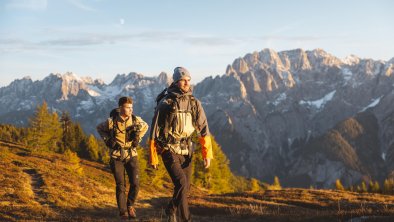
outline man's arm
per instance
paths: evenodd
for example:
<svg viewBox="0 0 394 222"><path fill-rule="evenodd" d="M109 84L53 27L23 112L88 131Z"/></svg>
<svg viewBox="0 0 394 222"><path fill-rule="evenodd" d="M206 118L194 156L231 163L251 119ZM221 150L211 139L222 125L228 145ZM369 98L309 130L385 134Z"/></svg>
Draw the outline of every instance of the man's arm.
<svg viewBox="0 0 394 222"><path fill-rule="evenodd" d="M152 167L156 169L157 169L158 163L158 149L161 150L159 146L156 142L161 137L162 137L166 119L169 116L167 115L170 111L171 106L169 101L165 99L163 101L159 103L155 110L154 117L153 115L152 122L150 132L150 136L148 141L149 145L149 162Z"/></svg>
<svg viewBox="0 0 394 222"><path fill-rule="evenodd" d="M96 127L97 131L102 139L103 139L106 144L109 148L112 148L116 145L116 141L112 138L111 133L109 127L109 121L107 118L107 120L101 123Z"/></svg>
<svg viewBox="0 0 394 222"><path fill-rule="evenodd" d="M97 131L102 139L105 141L109 139L111 136L109 129L109 124L108 120L105 121L96 126Z"/></svg>
<svg viewBox="0 0 394 222"><path fill-rule="evenodd" d="M204 161L204 165L207 169L210 165L210 160L213 159L212 145L211 138L209 130L208 123L205 113L200 101L196 101L197 106L196 121L197 121L196 125L199 132L201 136L200 135L199 141L201 145L202 150L202 154Z"/></svg>
<svg viewBox="0 0 394 222"><path fill-rule="evenodd" d="M138 122L141 126L140 133L140 139L139 143L140 142L148 130L149 126L148 125L142 118L137 116L137 118L136 116Z"/></svg>
<svg viewBox="0 0 394 222"><path fill-rule="evenodd" d="M159 113L158 108L160 107L157 107L153 116L152 121L149 139L148 138L149 152L149 165L155 169L157 169L158 164L157 145L155 141L155 140L158 136L158 132L159 128L158 123Z"/></svg>

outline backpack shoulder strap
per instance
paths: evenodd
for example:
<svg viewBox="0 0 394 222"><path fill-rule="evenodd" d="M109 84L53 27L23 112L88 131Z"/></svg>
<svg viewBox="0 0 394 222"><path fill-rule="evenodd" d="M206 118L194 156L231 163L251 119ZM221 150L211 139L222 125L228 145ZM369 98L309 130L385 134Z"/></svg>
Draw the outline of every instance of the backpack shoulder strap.
<svg viewBox="0 0 394 222"><path fill-rule="evenodd" d="M116 130L117 124L116 117L120 111L119 108L114 108L116 109L112 109L110 113L110 117L108 118L109 128L112 133L112 137L115 138L116 134Z"/></svg>
<svg viewBox="0 0 394 222"><path fill-rule="evenodd" d="M115 136L116 131L115 128L115 121L113 117L110 117L107 119L108 123L108 128L111 133L111 137L114 138Z"/></svg>
<svg viewBox="0 0 394 222"><path fill-rule="evenodd" d="M158 97L157 95L155 102L156 100L156 105L158 105L162 99L164 99L168 94L168 88L165 88L162 92L158 94Z"/></svg>
<svg viewBox="0 0 394 222"><path fill-rule="evenodd" d="M178 105L176 98L173 97L168 94L162 99L166 99L166 103L168 103L168 110L166 110L166 114L164 115L168 116L165 118L163 132L165 140L168 142L169 138L169 132L170 130L173 126L176 118L176 114L178 109Z"/></svg>
<svg viewBox="0 0 394 222"><path fill-rule="evenodd" d="M141 124L138 122L137 115L136 117L133 113L131 117L132 119L132 126L137 126Z"/></svg>
<svg viewBox="0 0 394 222"><path fill-rule="evenodd" d="M198 104L197 103L197 99L192 95L190 95L189 98L190 103L191 107L192 116L193 120L193 124L195 124L197 120L197 108Z"/></svg>
<svg viewBox="0 0 394 222"><path fill-rule="evenodd" d="M113 118L109 118L107 119L108 123L109 130L112 130L114 126L114 122Z"/></svg>

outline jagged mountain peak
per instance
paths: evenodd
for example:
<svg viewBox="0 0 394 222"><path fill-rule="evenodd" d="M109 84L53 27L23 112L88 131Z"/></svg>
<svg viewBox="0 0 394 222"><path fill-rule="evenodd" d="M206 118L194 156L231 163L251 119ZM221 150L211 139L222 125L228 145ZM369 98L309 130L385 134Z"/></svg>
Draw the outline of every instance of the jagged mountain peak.
<svg viewBox="0 0 394 222"><path fill-rule="evenodd" d="M63 79L73 80L82 81L82 79L76 74L72 72L67 72L61 75Z"/></svg>
<svg viewBox="0 0 394 222"><path fill-rule="evenodd" d="M281 63L277 53L274 50L270 49L263 49L262 51L258 52L249 53L244 56L245 57L240 57L234 60L231 66L228 66L226 70L226 74L229 75L236 72L237 73L241 74L246 73L249 71L254 71L252 70L257 69L263 65L264 66L269 66L278 64L281 65Z"/></svg>
<svg viewBox="0 0 394 222"><path fill-rule="evenodd" d="M29 75L20 79L17 79L11 82L9 86L0 87L0 95L1 97L2 93L6 94L7 93L19 93L27 91L30 87L33 82Z"/></svg>
<svg viewBox="0 0 394 222"><path fill-rule="evenodd" d="M81 77L80 78L77 74L67 71L69 72L61 73L51 73L46 77L42 80L45 82L46 81L61 81L74 82L72 81L79 82L84 82Z"/></svg>
<svg viewBox="0 0 394 222"><path fill-rule="evenodd" d="M392 67L389 62L385 64L381 62L372 60L361 60L356 56L353 55L344 61L319 48L308 51L299 48L296 49L277 52L271 49L264 49L259 52L248 53L244 57L240 57L234 60L232 64L227 66L225 75L222 78L232 78L236 81L242 82L242 84L235 84L239 86L245 85L247 94L252 92L257 93L261 93L274 96L280 92L286 92L298 85L306 89L311 92L299 94L307 100L323 97L328 93L333 91L333 89L327 89L323 90L319 84L323 83L335 85L345 85L352 79L350 86L357 86L370 77L382 72L383 67L388 77L392 74ZM217 87L225 92L225 87ZM358 72L358 76L353 74ZM219 80L218 84L221 84Z"/></svg>
<svg viewBox="0 0 394 222"><path fill-rule="evenodd" d="M52 73L49 75L58 79L65 82L76 82L80 84L84 84L100 86L105 85L105 82L101 79L93 79L92 77L88 76L79 76L78 74L69 71L62 74L63 73Z"/></svg>
<svg viewBox="0 0 394 222"><path fill-rule="evenodd" d="M311 65L308 59L308 56L306 52L302 49L293 49L295 50L291 50L283 51L278 53L282 61L284 68L293 72L303 70L307 70L311 69Z"/></svg>
<svg viewBox="0 0 394 222"><path fill-rule="evenodd" d="M105 85L105 82L101 79L94 79L90 77L81 77L81 79L85 84L94 85L100 86Z"/></svg>
<svg viewBox="0 0 394 222"><path fill-rule="evenodd" d="M307 55L308 55L308 59L310 63L315 65L317 67L327 66L329 67L336 66L338 67L342 65L342 61L338 58L332 55L321 49L315 49L311 51L306 51Z"/></svg>
<svg viewBox="0 0 394 222"><path fill-rule="evenodd" d="M359 63L361 59L355 55L351 54L351 55L345 57L342 61L344 64L350 65L354 65Z"/></svg>
<svg viewBox="0 0 394 222"><path fill-rule="evenodd" d="M331 55L324 50L320 48L317 48L310 51L306 51L309 52L310 52L316 55L319 55L324 57L331 56L329 57L333 56Z"/></svg>
<svg viewBox="0 0 394 222"><path fill-rule="evenodd" d="M113 81L109 84L112 85L122 85L126 83L127 82L132 82L138 79L144 78L144 76L135 72L130 72L130 73L126 75L127 74L117 74Z"/></svg>
<svg viewBox="0 0 394 222"><path fill-rule="evenodd" d="M172 78L170 78L168 74L165 72L161 72L158 77L159 83L163 84L168 85L172 82Z"/></svg>
<svg viewBox="0 0 394 222"><path fill-rule="evenodd" d="M240 58L235 59L232 65L233 69L237 71L239 73L245 73L250 70L249 69L248 65L244 59L240 57Z"/></svg>
<svg viewBox="0 0 394 222"><path fill-rule="evenodd" d="M33 82L30 76L26 76L20 79L17 79L10 83L12 84L9 85L24 83L31 83Z"/></svg>
<svg viewBox="0 0 394 222"><path fill-rule="evenodd" d="M278 53L275 51L271 49L264 49L258 53L260 64L261 66L261 64L266 67L282 67L283 65L282 61Z"/></svg>
<svg viewBox="0 0 394 222"><path fill-rule="evenodd" d="M283 51L277 52L272 49L267 48L257 52L249 53L242 57L235 59L231 66L231 68L227 66L226 74L229 74L233 72L237 72L239 74L247 73L249 71L254 71L260 69L266 69L287 71L296 72L308 70L312 69L312 65L314 68L325 67L334 67L332 66L340 67L344 62L336 57L332 55L321 49L316 49L309 51L305 51L299 48L297 49Z"/></svg>
<svg viewBox="0 0 394 222"><path fill-rule="evenodd" d="M88 85L95 86L99 87L97 88L102 88L105 84L103 80L99 79L92 80L94 79L90 77L81 77L77 74L73 72L67 72L62 74L60 73L50 74L48 80L46 77L43 82L47 82L47 84L52 84L55 82L59 81L59 83L55 85L57 85L61 89L57 89L61 92L60 100L68 100L70 95L71 96L77 96L81 91L82 90L92 95L98 95L94 91L89 89Z"/></svg>
<svg viewBox="0 0 394 222"><path fill-rule="evenodd" d="M226 71L226 75L230 75L230 74L235 72L235 71L232 65L228 64L230 65L227 65Z"/></svg>
<svg viewBox="0 0 394 222"><path fill-rule="evenodd" d="M42 80L45 81L45 80L48 81L48 79L58 79L62 78L62 74L60 73L51 73Z"/></svg>
<svg viewBox="0 0 394 222"><path fill-rule="evenodd" d="M130 72L127 76L127 78L142 78L145 77L141 74L134 72Z"/></svg>
<svg viewBox="0 0 394 222"><path fill-rule="evenodd" d="M30 76L25 76L20 80L32 80Z"/></svg>

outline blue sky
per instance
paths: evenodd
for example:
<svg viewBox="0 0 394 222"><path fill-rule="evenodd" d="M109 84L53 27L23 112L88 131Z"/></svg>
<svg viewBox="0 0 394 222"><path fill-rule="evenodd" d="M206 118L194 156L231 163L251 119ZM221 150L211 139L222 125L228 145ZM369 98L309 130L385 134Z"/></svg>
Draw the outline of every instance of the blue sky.
<svg viewBox="0 0 394 222"><path fill-rule="evenodd" d="M70 71L80 76L89 76L102 79L107 83L111 82L117 73L137 72L149 76L157 76L162 70L170 74L175 66L184 66L190 70L194 84L211 75L222 75L225 71L227 64L231 64L233 60L246 54L268 48L278 51L300 48L307 50L320 48L340 58L353 54L363 58L370 58L378 60L388 60L394 57L394 12L394 1L386 0L367 1L361 0L334 0L328 1L306 0L279 0L275 1L255 0L209 0L190 1L150 0L139 1L129 0L4 0L0 2L0 87L7 85L15 79L30 75L33 80L39 80L51 73L63 73Z"/></svg>

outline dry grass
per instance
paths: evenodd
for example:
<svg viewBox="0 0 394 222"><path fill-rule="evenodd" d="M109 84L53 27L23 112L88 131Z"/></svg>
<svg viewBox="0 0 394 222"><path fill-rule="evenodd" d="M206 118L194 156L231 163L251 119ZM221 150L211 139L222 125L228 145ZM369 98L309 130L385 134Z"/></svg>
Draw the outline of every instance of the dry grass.
<svg viewBox="0 0 394 222"><path fill-rule="evenodd" d="M113 176L108 166L103 164L82 160L76 163L63 155L52 153L31 152L23 147L13 144L8 144L0 141L0 182L1 186L0 193L0 221L114 221L118 221L118 214L115 196L115 185ZM137 205L138 215L146 221L159 221L164 215L161 208L165 206L171 193L169 189L157 187L150 187L146 190L147 185L142 184ZM164 183L165 187L171 187L169 183Z"/></svg>
<svg viewBox="0 0 394 222"><path fill-rule="evenodd" d="M268 191L256 193L244 193L220 195L213 195L193 198L192 202L201 210L203 209L207 213L214 214L231 215L227 220L255 220L258 218L265 221L346 221L354 218L367 217L366 221L375 217L382 219L394 219L394 196L374 194L362 194L343 191L321 190L295 189L284 189L282 190Z"/></svg>
<svg viewBox="0 0 394 222"><path fill-rule="evenodd" d="M0 143L0 221L118 221L117 212L114 180L107 165L81 160L78 166L83 169L79 172L75 171L75 163L70 162L62 155L50 153L31 153L23 148ZM194 221L349 221L353 218L365 218L358 221L394 221L394 196L374 194L364 194L342 191L302 189L292 189L272 190L250 193L237 193L218 195L207 195L207 191L193 187L191 192L190 203ZM163 209L171 195L172 185L166 181L162 187L153 187L152 185L142 184L136 208L140 221L162 221L166 218Z"/></svg>

